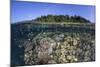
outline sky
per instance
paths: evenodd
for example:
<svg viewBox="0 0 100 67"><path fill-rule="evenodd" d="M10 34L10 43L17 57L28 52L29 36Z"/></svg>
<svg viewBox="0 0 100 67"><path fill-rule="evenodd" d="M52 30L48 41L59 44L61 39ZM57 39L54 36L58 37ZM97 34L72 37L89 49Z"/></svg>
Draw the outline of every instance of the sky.
<svg viewBox="0 0 100 67"><path fill-rule="evenodd" d="M77 15L81 16L87 19L88 20L89 20L94 23L95 23L95 6L85 5L78 5L66 4L48 3L34 2L28 2L18 1L15 1L11 2L11 23L15 23L20 21L31 20L41 16L50 14L57 15L68 15L72 16Z"/></svg>

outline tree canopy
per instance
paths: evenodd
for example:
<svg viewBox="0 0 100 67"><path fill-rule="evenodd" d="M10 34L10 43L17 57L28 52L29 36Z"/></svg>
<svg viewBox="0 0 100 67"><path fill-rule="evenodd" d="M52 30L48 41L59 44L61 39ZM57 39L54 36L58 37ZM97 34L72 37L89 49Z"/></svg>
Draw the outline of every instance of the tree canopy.
<svg viewBox="0 0 100 67"><path fill-rule="evenodd" d="M89 23L90 21L80 16L74 15L75 16L63 15L45 15L47 16L42 16L35 19L34 21L41 22L60 22L73 23Z"/></svg>

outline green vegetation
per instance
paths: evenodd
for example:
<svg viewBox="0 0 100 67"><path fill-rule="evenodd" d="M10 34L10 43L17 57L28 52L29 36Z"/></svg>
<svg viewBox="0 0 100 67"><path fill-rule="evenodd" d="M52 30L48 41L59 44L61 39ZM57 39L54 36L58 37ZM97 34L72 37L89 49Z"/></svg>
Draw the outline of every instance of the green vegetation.
<svg viewBox="0 0 100 67"><path fill-rule="evenodd" d="M58 22L63 23L61 22L70 23L90 23L90 21L80 16L74 15L76 16L63 15L49 15L45 16L42 16L35 19L34 21L41 22L45 22L49 23L47 22L56 23L60 23Z"/></svg>

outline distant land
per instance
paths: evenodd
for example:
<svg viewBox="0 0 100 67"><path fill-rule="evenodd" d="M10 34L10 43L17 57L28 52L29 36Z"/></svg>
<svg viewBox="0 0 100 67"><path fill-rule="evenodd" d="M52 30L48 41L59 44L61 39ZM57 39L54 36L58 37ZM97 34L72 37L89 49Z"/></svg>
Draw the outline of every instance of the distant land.
<svg viewBox="0 0 100 67"><path fill-rule="evenodd" d="M83 17L75 15L74 16L64 15L43 15L45 16L41 16L31 20L27 20L18 22L16 23L26 23L33 22L36 23L34 22L41 23L93 23L91 21Z"/></svg>

